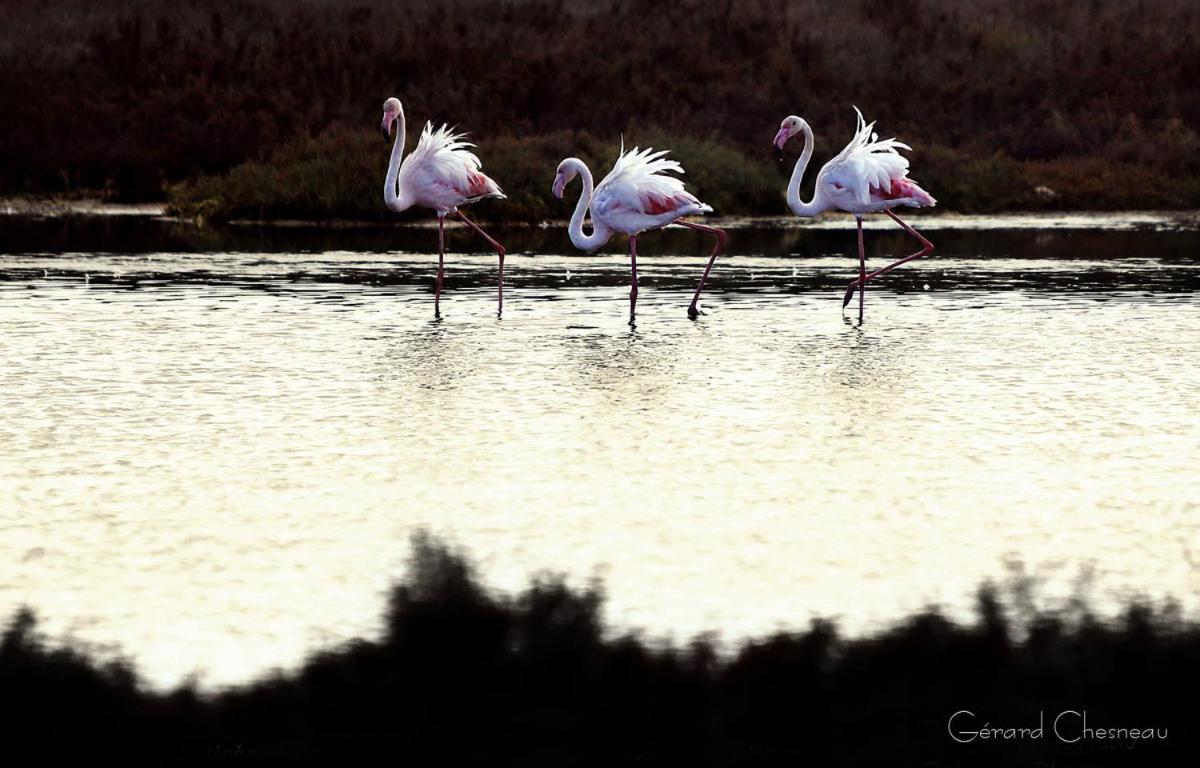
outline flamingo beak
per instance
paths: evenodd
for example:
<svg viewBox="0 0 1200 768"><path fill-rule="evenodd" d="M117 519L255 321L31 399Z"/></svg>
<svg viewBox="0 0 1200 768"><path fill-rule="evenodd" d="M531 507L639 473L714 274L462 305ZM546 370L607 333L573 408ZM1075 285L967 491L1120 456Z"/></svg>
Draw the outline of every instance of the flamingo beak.
<svg viewBox="0 0 1200 768"><path fill-rule="evenodd" d="M552 187L552 191L555 197L559 199L562 199L564 193L566 181L564 177L561 174L556 176L555 180Z"/></svg>
<svg viewBox="0 0 1200 768"><path fill-rule="evenodd" d="M391 138L391 127L395 118L394 114L385 111L381 125L381 132L385 138Z"/></svg>
<svg viewBox="0 0 1200 768"><path fill-rule="evenodd" d="M776 135L773 141L777 156L782 160L783 152L783 147L790 137L789 129L785 127L781 127L779 131Z"/></svg>

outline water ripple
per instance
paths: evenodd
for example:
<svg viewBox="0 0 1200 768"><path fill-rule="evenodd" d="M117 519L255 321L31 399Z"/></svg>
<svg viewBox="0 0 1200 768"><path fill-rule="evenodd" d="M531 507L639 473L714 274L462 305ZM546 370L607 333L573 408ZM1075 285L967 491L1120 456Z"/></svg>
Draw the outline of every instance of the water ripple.
<svg viewBox="0 0 1200 768"><path fill-rule="evenodd" d="M494 260L485 254L453 256L440 321L432 318L430 256L359 253L28 253L3 256L0 314L0 614L31 603L53 632L122 648L157 682L166 684L198 670L207 683L231 682L298 659L325 642L375 632L382 592L402 564L408 533L423 527L469 546L493 585L518 588L534 570L557 569L577 581L603 575L615 623L678 637L716 628L734 637L803 624L812 614L839 617L852 632L932 602L962 607L974 588L1016 555L1065 591L1089 564L1106 596L1137 591L1188 598L1196 583L1187 555L1200 544L1195 499L1200 498L1200 314L1194 261L1138 247L1127 259L1080 252L1070 258L942 255L871 286L864 325L840 311L841 289L854 272L850 258L832 253L791 258L741 253L719 262L700 320L688 321L684 311L704 256L697 252L648 254L636 327L627 325L627 274L623 256L511 258L505 318L494 318Z"/></svg>

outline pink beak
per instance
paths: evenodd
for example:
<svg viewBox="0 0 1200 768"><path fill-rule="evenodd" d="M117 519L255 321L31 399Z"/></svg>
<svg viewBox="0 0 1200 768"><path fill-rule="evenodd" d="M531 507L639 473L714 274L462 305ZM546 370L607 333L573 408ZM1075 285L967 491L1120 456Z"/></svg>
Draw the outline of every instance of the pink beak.
<svg viewBox="0 0 1200 768"><path fill-rule="evenodd" d="M786 127L781 127L779 131L774 138L773 143L776 149L782 152L784 146L790 137L790 133Z"/></svg>
<svg viewBox="0 0 1200 768"><path fill-rule="evenodd" d="M552 191L555 197L561 199L563 196L566 181L564 177L559 174L556 178L552 187Z"/></svg>
<svg viewBox="0 0 1200 768"><path fill-rule="evenodd" d="M385 111L381 125L381 130L386 139L391 137L391 126L395 117L394 113L386 112Z"/></svg>

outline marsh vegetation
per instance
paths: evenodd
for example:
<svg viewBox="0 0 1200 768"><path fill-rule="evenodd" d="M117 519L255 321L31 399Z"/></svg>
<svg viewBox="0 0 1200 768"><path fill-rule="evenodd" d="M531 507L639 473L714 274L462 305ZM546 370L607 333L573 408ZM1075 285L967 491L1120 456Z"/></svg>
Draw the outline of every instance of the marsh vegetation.
<svg viewBox="0 0 1200 768"><path fill-rule="evenodd" d="M512 195L509 201L479 207L481 216L533 220L564 213L547 191L554 163L570 152L601 165L611 162L619 133L631 144L670 146L688 170L693 188L723 214L782 213L783 167L770 155L769 138L784 115L798 111L815 126L818 158L835 151L850 134L853 104L916 148L913 174L951 210L1183 208L1200 206L1200 86L1191 74L1200 70L1199 9L1184 0L1064 4L1041 0L856 0L832 12L824 3L745 0L659 4L463 0L453 3L242 0L216 8L199 0L168 3L160 0L13 0L0 16L0 193L67 194L99 189L116 200L170 200L184 214L211 217L383 217L379 191L387 152L374 129L383 97L400 94L414 124L427 118L467 127L480 143L486 167Z"/></svg>

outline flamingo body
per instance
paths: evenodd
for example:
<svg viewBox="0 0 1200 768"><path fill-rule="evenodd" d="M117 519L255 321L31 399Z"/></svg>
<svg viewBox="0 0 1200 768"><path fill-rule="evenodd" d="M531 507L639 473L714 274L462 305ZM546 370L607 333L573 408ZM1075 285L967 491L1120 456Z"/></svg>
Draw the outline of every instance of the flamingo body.
<svg viewBox="0 0 1200 768"><path fill-rule="evenodd" d="M807 123L796 116L786 118L774 143L780 150L789 137L798 132L804 132L806 144L788 192L788 201L796 215L809 216L827 210L840 210L856 215L880 212L901 206L923 207L936 205L936 200L908 176L909 160L897 150L911 150L910 146L895 139L879 140L874 130L875 122L867 123L856 106L857 127L854 136L842 150L825 164L818 173L812 201L806 204L799 201L799 182L811 156L812 135Z"/></svg>

